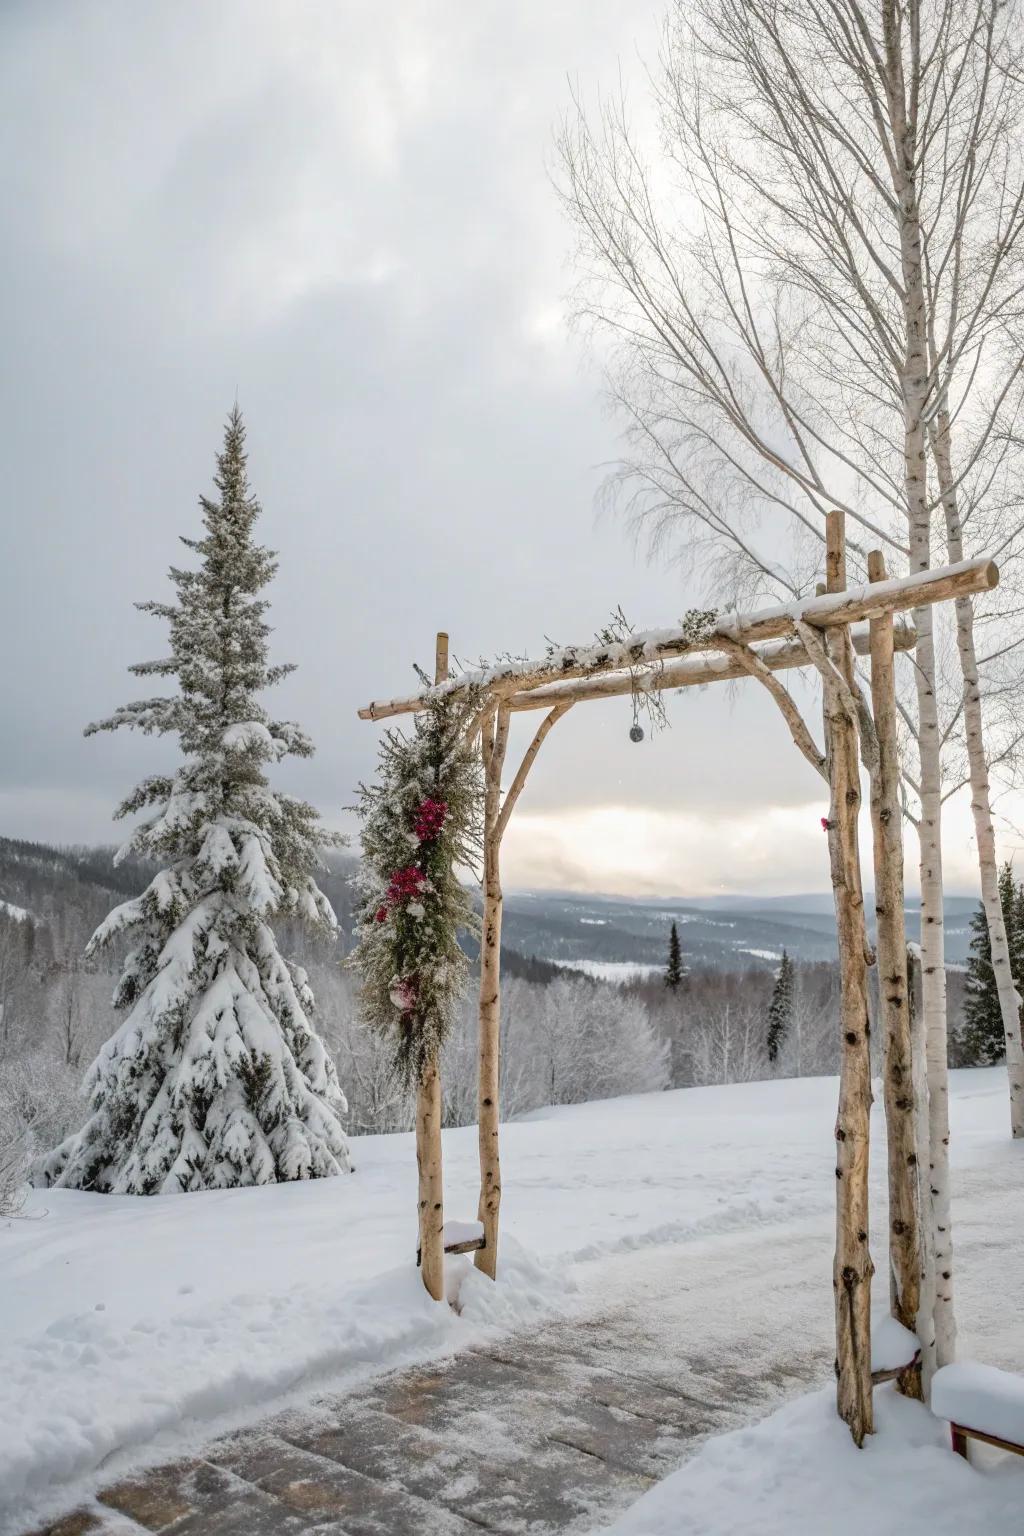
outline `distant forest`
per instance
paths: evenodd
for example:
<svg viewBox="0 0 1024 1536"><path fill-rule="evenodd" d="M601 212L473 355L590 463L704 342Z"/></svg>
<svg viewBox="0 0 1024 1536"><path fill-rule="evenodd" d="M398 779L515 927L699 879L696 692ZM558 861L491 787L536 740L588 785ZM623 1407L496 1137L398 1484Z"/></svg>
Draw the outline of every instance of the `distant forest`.
<svg viewBox="0 0 1024 1536"><path fill-rule="evenodd" d="M527 928L535 954L504 948L503 1105L508 1118L536 1107L670 1087L833 1072L837 1066L835 1039L839 982L837 967L830 961L797 962L776 1060L769 1058L768 1035L777 967L763 958L734 969L692 963L683 943L684 978L676 988L666 987L662 969L619 985L602 982L547 957L563 948L557 922L548 935L541 914ZM83 957L90 936L115 904L139 893L155 871L134 859L115 865L112 848L53 846L0 838L0 1117L26 1126L39 1149L58 1139L85 1117L80 1079L117 1020L110 1001L121 957L116 944L94 960ZM402 1130L410 1125L410 1104L391 1078L378 1042L358 1024L357 980L343 967L353 911L352 856L332 854L321 884L339 918L341 932L334 942L287 923L280 924L282 949L307 969L318 1005L317 1025L333 1055L349 1104L348 1127L353 1134ZM470 1123L475 1117L476 1069L475 1000L471 991L443 1067L446 1123ZM963 975L950 973L951 1064L967 1064L962 1038ZM606 958L604 933L594 925L592 954ZM663 949L667 965L669 924L665 920Z"/></svg>

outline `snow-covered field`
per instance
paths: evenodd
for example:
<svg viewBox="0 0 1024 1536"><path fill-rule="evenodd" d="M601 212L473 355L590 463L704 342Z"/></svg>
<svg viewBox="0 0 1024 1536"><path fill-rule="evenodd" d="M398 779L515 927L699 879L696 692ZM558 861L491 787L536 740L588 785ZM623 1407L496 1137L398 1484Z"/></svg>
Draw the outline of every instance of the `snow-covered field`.
<svg viewBox="0 0 1024 1536"><path fill-rule="evenodd" d="M652 974L663 972L664 966L628 961L573 960L555 959L551 963L561 968L580 972L597 980L616 985L622 985L637 980L647 980Z"/></svg>
<svg viewBox="0 0 1024 1536"><path fill-rule="evenodd" d="M535 1112L503 1132L505 1242L502 1283L494 1288L460 1262L462 1316L428 1303L411 1263L415 1240L415 1165L410 1136L374 1137L355 1141L356 1174L310 1184L143 1199L53 1191L33 1193L25 1217L0 1228L0 1529L19 1530L31 1508L59 1493L69 1504L104 1459L115 1455L118 1467L154 1438L163 1454L212 1427L241 1422L274 1403L465 1345L490 1330L527 1325L546 1313L588 1307L611 1288L642 1305L652 1257L678 1247L707 1256L690 1273L695 1339L713 1326L724 1336L764 1325L773 1249L784 1226L801 1256L799 1304L823 1326L831 1307L828 1273L833 1187L834 1079L805 1080L680 1091ZM991 1318L977 1302L964 1326L972 1352L994 1364L1024 1368L1024 1321L1004 1304L1009 1266L1018 1266L1009 1294L1021 1294L1023 1148L1008 1139L1005 1074L996 1070L953 1074L954 1163L964 1188L954 1217L982 1224L970 1294L991 1297ZM473 1218L476 1200L476 1133L473 1127L445 1133L447 1212L453 1218ZM716 1235L738 1233L763 1246L765 1284L725 1293L712 1261ZM770 1523L729 1529L775 1531ZM991 1288L976 1269L991 1265ZM680 1477L698 1476L699 1457ZM781 1349L789 1325L779 1314Z"/></svg>

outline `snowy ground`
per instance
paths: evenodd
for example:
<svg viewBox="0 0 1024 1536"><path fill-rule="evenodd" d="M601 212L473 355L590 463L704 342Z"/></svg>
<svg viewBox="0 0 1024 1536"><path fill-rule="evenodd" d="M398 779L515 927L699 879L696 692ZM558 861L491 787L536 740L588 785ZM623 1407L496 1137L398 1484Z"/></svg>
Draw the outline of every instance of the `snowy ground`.
<svg viewBox="0 0 1024 1536"><path fill-rule="evenodd" d="M579 960L555 959L549 962L560 968L567 969L583 973L597 980L616 985L622 985L638 980L646 980L653 974L663 972L665 966L631 961L605 961L585 959Z"/></svg>
<svg viewBox="0 0 1024 1536"><path fill-rule="evenodd" d="M797 1355L826 1355L831 1319L830 1258L835 1081L806 1080L679 1092L538 1112L504 1130L506 1281L495 1289L471 1273L463 1286L461 1318L428 1303L413 1270L415 1171L410 1137L367 1138L356 1142L357 1174L314 1184L143 1200L53 1191L32 1195L28 1217L0 1229L0 1529L24 1527L31 1508L56 1497L69 1504L103 1461L120 1467L214 1428L256 1417L263 1407L445 1351L555 1312L592 1314L613 1303L642 1317L647 1336L692 1334L694 1350L742 1351L754 1334L769 1344L782 1368ZM953 1116L961 1326L967 1351L989 1363L1024 1369L1024 1329L1018 1307L1005 1304L1007 1274L1015 1298L1024 1266L1024 1148L1010 1143L1003 1072L954 1073ZM456 1219L475 1215L475 1128L445 1134L447 1212ZM678 1476L696 1476L708 1449Z"/></svg>
<svg viewBox="0 0 1024 1536"><path fill-rule="evenodd" d="M858 1453L834 1412L834 1392L829 1388L798 1399L760 1423L709 1440L692 1460L645 1495L609 1527L604 1536L822 1536L975 1536L1017 1536L1021 1529L1024 1477L1009 1459L980 1473L950 1451L943 1429L925 1408L900 1398L891 1386L876 1392L876 1433Z"/></svg>

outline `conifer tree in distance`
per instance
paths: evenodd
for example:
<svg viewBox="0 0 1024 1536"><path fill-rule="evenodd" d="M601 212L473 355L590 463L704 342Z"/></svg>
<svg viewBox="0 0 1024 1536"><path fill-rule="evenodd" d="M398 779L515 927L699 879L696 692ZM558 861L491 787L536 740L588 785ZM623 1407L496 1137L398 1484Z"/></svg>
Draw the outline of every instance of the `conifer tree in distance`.
<svg viewBox="0 0 1024 1536"><path fill-rule="evenodd" d="M767 1048L769 1060L773 1065L777 1062L780 1051L792 1024L794 1003L793 988L793 965L785 948L782 953L779 971L776 978L768 1011Z"/></svg>
<svg viewBox="0 0 1024 1536"><path fill-rule="evenodd" d="M114 814L148 813L121 851L157 862L159 871L141 896L113 910L89 943L91 953L123 934L129 946L113 1005L126 1016L94 1061L86 1080L91 1112L84 1127L49 1154L41 1171L48 1184L116 1193L151 1194L321 1177L351 1170L341 1116L347 1107L332 1063L310 1020L314 1002L303 970L281 957L271 924L284 915L333 930L336 916L314 880L322 848L339 840L324 830L313 807L270 787L265 769L288 755L310 756L312 743L297 725L272 719L258 699L294 668L268 662L267 602L259 595L277 570L273 554L252 540L260 508L247 483L244 423L236 406L229 418L215 476L216 498L201 498L205 536L181 541L198 557L198 569L171 569L177 600L138 605L170 625L169 655L131 668L135 675L177 679L177 691L124 706L85 733L128 727L178 738L183 759L176 770L143 780Z"/></svg>
<svg viewBox="0 0 1024 1536"><path fill-rule="evenodd" d="M964 1021L960 1038L967 1060L976 1065L994 1065L1004 1058L1006 1041L993 964L987 919L983 907L979 907L970 920L972 935L969 948L963 1012ZM1019 992L1022 987L1022 945L1021 918L1024 913L1024 900L1021 887L1015 883L1011 864L1006 862L999 872L999 895L1005 924L1013 978Z"/></svg>
<svg viewBox="0 0 1024 1536"><path fill-rule="evenodd" d="M665 975L665 986L675 993L685 976L686 972L682 962L682 955L676 921L671 923L668 957Z"/></svg>

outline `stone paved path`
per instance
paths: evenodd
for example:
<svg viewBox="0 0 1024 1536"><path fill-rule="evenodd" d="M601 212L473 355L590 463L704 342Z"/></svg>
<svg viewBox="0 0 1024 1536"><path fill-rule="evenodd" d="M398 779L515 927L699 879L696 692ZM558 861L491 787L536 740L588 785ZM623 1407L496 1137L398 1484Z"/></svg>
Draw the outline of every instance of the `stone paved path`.
<svg viewBox="0 0 1024 1536"><path fill-rule="evenodd" d="M827 1330L801 1360L779 1367L777 1332L771 1329L740 1347L727 1303L718 1331L701 1327L681 1271L701 1262L691 1244L683 1257L671 1249L646 1266L648 1296L637 1296L636 1257L630 1266L629 1297L587 1319L555 1323L483 1350L472 1350L425 1368L393 1373L343 1395L325 1395L308 1408L281 1413L259 1427L212 1440L200 1454L102 1487L97 1501L32 1534L36 1536L140 1536L144 1532L191 1536L269 1536L313 1532L329 1536L456 1536L462 1533L581 1533L609 1519L678 1465L706 1435L760 1416L779 1397L823 1376L831 1356ZM729 1279L747 1287L764 1253L733 1239Z"/></svg>

